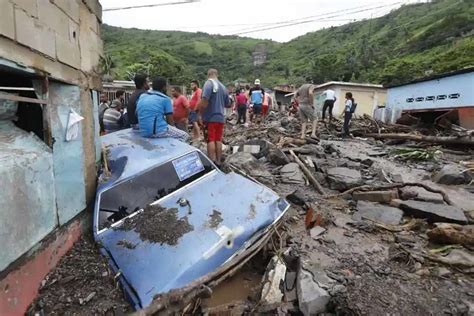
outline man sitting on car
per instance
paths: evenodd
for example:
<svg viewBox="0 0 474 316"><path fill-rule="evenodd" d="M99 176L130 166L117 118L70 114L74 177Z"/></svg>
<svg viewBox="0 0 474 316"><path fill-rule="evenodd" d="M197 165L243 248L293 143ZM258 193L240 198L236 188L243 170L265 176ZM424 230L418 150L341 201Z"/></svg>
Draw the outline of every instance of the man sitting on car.
<svg viewBox="0 0 474 316"><path fill-rule="evenodd" d="M168 137L176 138L184 142L186 142L189 138L189 134L176 128L173 118L173 107L171 99L166 94L166 88L167 82L165 78L161 77L158 77L153 80L152 90L142 94L137 103L137 113L140 132L142 136L147 137L165 138Z"/></svg>

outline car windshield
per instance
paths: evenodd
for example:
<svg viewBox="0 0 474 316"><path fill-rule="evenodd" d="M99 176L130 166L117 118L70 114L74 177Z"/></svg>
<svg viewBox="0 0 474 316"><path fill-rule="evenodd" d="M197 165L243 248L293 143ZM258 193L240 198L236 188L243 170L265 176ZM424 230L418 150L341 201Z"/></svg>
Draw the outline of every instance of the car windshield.
<svg viewBox="0 0 474 316"><path fill-rule="evenodd" d="M98 221L99 230L108 227L112 224L156 201L203 176L212 171L214 167L210 161L199 152L195 151L161 165L133 178L116 185L100 194L100 205Z"/></svg>

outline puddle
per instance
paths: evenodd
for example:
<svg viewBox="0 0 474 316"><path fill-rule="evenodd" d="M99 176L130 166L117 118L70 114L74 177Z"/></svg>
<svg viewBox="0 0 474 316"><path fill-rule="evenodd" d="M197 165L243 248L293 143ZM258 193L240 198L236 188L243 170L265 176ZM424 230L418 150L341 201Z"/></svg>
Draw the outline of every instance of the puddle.
<svg viewBox="0 0 474 316"><path fill-rule="evenodd" d="M251 268L244 268L242 270L213 289L213 293L211 297L205 301L205 305L210 308L228 304L232 302L241 301L247 301L249 297L253 299L258 292L261 285L262 275L256 271L252 271Z"/></svg>

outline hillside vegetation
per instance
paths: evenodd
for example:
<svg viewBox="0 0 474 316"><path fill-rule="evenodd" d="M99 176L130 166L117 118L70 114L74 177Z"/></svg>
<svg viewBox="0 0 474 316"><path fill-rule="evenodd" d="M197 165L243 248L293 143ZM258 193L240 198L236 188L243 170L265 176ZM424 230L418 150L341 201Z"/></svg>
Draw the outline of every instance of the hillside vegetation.
<svg viewBox="0 0 474 316"><path fill-rule="evenodd" d="M118 28L104 25L102 31L106 53L112 62L108 70L115 79L126 79L135 72L145 71L152 75L161 74L169 77L172 83L186 83L192 78L204 79L207 68L214 67L220 70L222 80L228 83L238 80L251 81L256 77L261 77L265 86L287 83L300 84L304 82L320 83L331 80L337 80L394 84L425 76L431 73L441 73L474 65L474 6L472 0L440 0L429 3L406 5L380 18L366 20L312 32L286 43L282 43L232 36L218 36L201 33L192 33L172 31L156 31ZM264 47L267 54L267 61L261 66L254 66L252 55L257 48Z"/></svg>

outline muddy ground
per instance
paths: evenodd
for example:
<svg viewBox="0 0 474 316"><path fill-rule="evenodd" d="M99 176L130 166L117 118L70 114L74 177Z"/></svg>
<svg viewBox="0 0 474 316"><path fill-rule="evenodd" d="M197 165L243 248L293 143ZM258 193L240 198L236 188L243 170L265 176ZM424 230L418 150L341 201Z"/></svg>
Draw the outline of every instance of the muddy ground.
<svg viewBox="0 0 474 316"><path fill-rule="evenodd" d="M433 175L446 165L458 165L462 161L474 160L472 152L464 148L450 149L411 142L378 141L362 138L340 139L337 127L329 127L321 123L318 127L318 140L297 141L301 126L297 120L273 113L260 127L247 127L228 124L226 128L226 143L227 171L236 169L266 184L291 202L292 206L286 215L284 224L264 250L227 281L216 288L210 298L197 301L195 312L214 315L267 314L302 314L301 291L297 291L299 275L303 271L310 273L317 289L323 289L327 299L319 313L343 315L474 315L474 274L473 245L433 242L428 235L434 224L430 217L418 216L400 210L395 202L404 199L447 206L441 195L416 187L392 190L396 196L376 205L376 220L360 216L362 201L356 201L354 194L340 194L351 187L362 185L380 186L401 183L420 183L445 192L454 206L466 219L461 226L473 222L474 195L470 184L446 185L433 182ZM105 262L88 239L78 242L46 280L31 311L42 311L46 314L118 314L129 309ZM262 278L266 271L268 262L275 254L287 266L284 282L278 285L284 295L279 304L267 305L262 299ZM397 148L420 148L425 151L438 150L444 153L434 159L416 160L395 158L392 151ZM292 165L291 148L323 187L325 195L319 194L299 168ZM250 157L245 153L233 153L234 149L242 152L245 143L252 145L259 144L261 151ZM143 235L142 238L172 244L174 240L172 231L166 238ZM345 168L336 182L330 175L333 168ZM170 213L170 220L188 230L185 219L177 219ZM386 218L384 211L395 212L396 224L385 224L379 220L392 222L394 217ZM220 214L214 212L210 227L218 226L221 219ZM139 228L130 221L125 227L130 230ZM165 223L159 222L164 231L170 230ZM360 179L350 178L354 172Z"/></svg>
<svg viewBox="0 0 474 316"><path fill-rule="evenodd" d="M94 241L87 236L83 236L61 260L58 265L44 280L36 300L30 307L27 315L123 315L127 312L131 311L131 307L125 299L119 285L115 281L115 276L110 269L106 259L100 255Z"/></svg>

